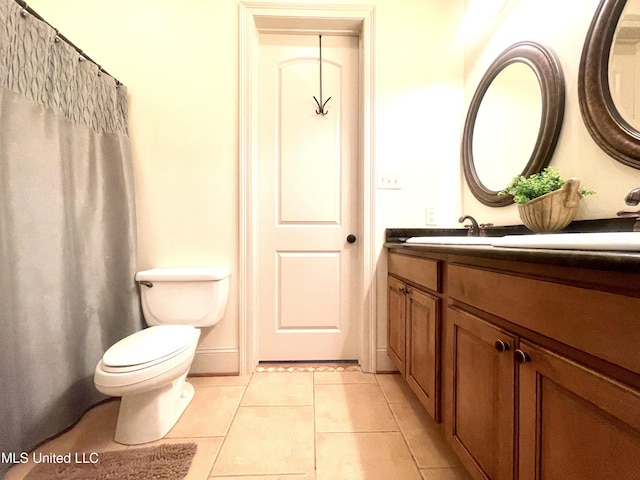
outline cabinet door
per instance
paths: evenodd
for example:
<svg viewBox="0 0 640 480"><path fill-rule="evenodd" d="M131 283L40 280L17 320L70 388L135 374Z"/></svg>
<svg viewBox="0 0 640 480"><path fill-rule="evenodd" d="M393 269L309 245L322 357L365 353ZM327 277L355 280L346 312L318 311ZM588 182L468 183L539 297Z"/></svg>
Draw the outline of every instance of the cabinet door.
<svg viewBox="0 0 640 480"><path fill-rule="evenodd" d="M520 350L528 356L516 352L526 363L519 366L519 480L545 479L630 480L640 478L640 393L586 368L532 344L521 342Z"/></svg>
<svg viewBox="0 0 640 480"><path fill-rule="evenodd" d="M434 420L439 422L438 409L437 375L439 371L439 341L440 333L439 322L438 299L415 289L411 288L407 296L406 312L408 333L407 354L407 367L406 377L407 381Z"/></svg>
<svg viewBox="0 0 640 480"><path fill-rule="evenodd" d="M447 328L452 356L452 398L453 404L451 424L454 448L467 468L475 477L496 480L512 479L514 475L514 453L515 433L514 426L515 404L514 394L515 386L515 363L513 359L515 340L513 336L473 315L450 307L447 320L452 324Z"/></svg>
<svg viewBox="0 0 640 480"><path fill-rule="evenodd" d="M387 298L388 306L388 327L387 331L388 355L399 370L402 375L406 375L405 374L406 325L405 308L405 287L403 283L392 277L388 277L388 294Z"/></svg>

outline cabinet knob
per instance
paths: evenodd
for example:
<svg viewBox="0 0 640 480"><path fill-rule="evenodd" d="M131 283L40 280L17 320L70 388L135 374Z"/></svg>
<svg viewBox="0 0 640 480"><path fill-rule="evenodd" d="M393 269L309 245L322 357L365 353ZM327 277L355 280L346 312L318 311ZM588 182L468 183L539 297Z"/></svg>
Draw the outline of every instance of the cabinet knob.
<svg viewBox="0 0 640 480"><path fill-rule="evenodd" d="M522 364L527 363L531 361L531 358L529 354L517 348L514 352L515 361L520 364Z"/></svg>
<svg viewBox="0 0 640 480"><path fill-rule="evenodd" d="M357 238L354 234L350 234L346 237L346 241L351 244L356 242Z"/></svg>
<svg viewBox="0 0 640 480"><path fill-rule="evenodd" d="M495 345L496 350L500 353L511 350L510 349L510 344L501 340L497 340L494 345Z"/></svg>

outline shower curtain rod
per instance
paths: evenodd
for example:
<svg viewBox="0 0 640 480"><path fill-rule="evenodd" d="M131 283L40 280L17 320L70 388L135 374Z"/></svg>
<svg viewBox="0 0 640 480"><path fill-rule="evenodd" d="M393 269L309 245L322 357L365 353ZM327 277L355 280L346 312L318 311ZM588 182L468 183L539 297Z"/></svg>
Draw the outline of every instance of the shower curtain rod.
<svg viewBox="0 0 640 480"><path fill-rule="evenodd" d="M120 81L104 69L95 61L85 53L83 51L67 38L56 28L48 22L40 15L36 11L29 7L25 0L15 0L15 2L19 4L22 9L30 14L39 20L43 22L56 31L56 37L65 42L70 46L76 50L76 51L82 58L91 62L97 66L100 72L110 76L115 80L116 86L123 85Z"/></svg>

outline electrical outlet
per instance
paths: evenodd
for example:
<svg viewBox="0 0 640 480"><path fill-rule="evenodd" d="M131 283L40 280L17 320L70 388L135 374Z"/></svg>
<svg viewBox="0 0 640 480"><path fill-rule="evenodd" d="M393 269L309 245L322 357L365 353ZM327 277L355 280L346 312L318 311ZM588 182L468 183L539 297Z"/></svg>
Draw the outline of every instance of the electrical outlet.
<svg viewBox="0 0 640 480"><path fill-rule="evenodd" d="M401 189L400 175L399 172L394 171L392 172L378 172L377 179L377 189Z"/></svg>
<svg viewBox="0 0 640 480"><path fill-rule="evenodd" d="M437 211L435 207L427 207L426 210L425 220L425 224L428 226L433 226L437 225Z"/></svg>

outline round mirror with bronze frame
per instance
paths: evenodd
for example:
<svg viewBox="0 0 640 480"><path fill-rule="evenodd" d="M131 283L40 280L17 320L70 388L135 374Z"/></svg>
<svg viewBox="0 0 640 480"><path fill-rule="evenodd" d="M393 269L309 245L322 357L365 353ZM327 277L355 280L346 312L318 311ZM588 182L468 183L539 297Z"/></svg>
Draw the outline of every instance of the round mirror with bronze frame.
<svg viewBox="0 0 640 480"><path fill-rule="evenodd" d="M579 104L584 122L589 132L598 145L615 159L633 168L640 169L640 132L624 119L614 104L609 83L609 59L616 29L627 0L602 0L597 9L586 37L581 58L578 83Z"/></svg>
<svg viewBox="0 0 640 480"><path fill-rule="evenodd" d="M535 144L532 149L519 153L523 158L514 158L515 167L513 172L509 172L509 179L517 175L528 176L543 169L550 161L560 133L564 112L564 80L558 60L550 50L536 42L524 41L510 46L497 57L483 76L471 101L464 126L461 153L462 166L468 186L474 196L485 205L499 207L511 204L513 200L510 195L498 196L499 191L488 188L479 175L473 150L476 121L485 95L497 76L512 64L520 62L528 66L537 79L540 88L538 97L541 101L540 118ZM497 132L507 136L507 132Z"/></svg>

